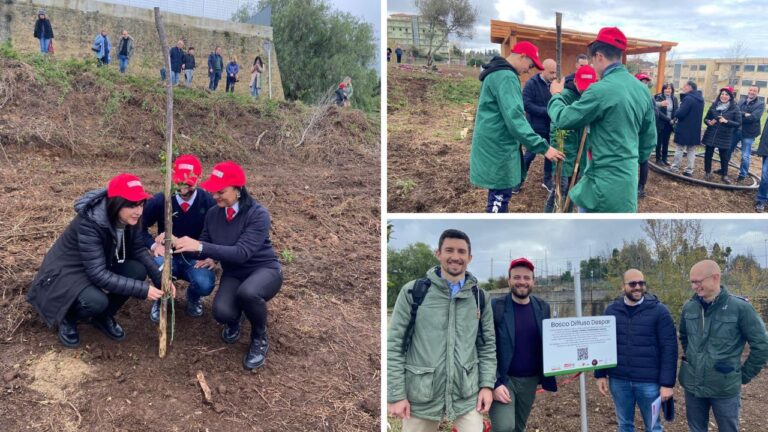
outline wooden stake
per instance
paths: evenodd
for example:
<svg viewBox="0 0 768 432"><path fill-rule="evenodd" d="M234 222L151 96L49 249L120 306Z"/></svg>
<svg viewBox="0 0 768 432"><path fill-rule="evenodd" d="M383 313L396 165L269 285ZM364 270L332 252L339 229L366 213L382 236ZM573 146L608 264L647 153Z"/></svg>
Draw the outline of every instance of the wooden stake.
<svg viewBox="0 0 768 432"><path fill-rule="evenodd" d="M574 169L568 191L569 193L566 199L565 203L563 207L563 212L565 212L568 207L570 203L570 192L575 185L578 174L580 162L583 152L585 142L587 134L587 127L586 125L583 131L579 148L577 153L577 157L575 163Z"/></svg>
<svg viewBox="0 0 768 432"><path fill-rule="evenodd" d="M163 55L166 72L166 134L165 186L164 190L165 198L165 245L164 264L162 272L162 288L164 295L161 301L160 318L158 330L159 338L159 357L164 358L166 354L167 340L167 301L171 294L172 228L171 185L173 150L173 87L171 81L170 55L165 31L161 20L159 7L154 7L154 16Z"/></svg>
<svg viewBox="0 0 768 432"><path fill-rule="evenodd" d="M206 380L202 371L198 370L196 373L196 378L203 395L204 402L208 404L212 404L212 393L210 388Z"/></svg>
<svg viewBox="0 0 768 432"><path fill-rule="evenodd" d="M562 44L561 41L561 29L562 13L556 11L556 80L562 80L561 71ZM555 212L564 212L564 208L560 205L562 201L562 192L561 188L562 170L563 162L559 160L556 163L555 186ZM563 151L560 147L558 150Z"/></svg>

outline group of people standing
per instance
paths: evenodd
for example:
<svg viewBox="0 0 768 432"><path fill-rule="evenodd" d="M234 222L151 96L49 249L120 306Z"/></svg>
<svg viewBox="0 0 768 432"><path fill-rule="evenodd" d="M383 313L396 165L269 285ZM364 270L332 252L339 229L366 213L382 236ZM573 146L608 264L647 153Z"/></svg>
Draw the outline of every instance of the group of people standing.
<svg viewBox="0 0 768 432"><path fill-rule="evenodd" d="M399 292L390 321L387 339L387 398L389 414L403 419L403 432L435 432L443 419L451 421L459 432L479 432L487 430L482 415L488 413L493 432L524 432L538 389L557 392L557 379L543 375L543 320L551 317L550 306L545 300L532 295L535 284L535 265L525 257L511 260L508 270L509 294L491 300L489 294L479 287L477 278L466 270L472 259L471 244L468 234L450 228L441 234L435 254L440 265L428 270L423 278L407 283ZM663 431L660 420L653 429L652 402L658 398L672 400L677 379L684 391L687 425L691 432L707 432L711 409L720 432L739 431L740 400L742 388L760 372L768 360L768 334L760 316L748 301L732 294L721 283L720 268L715 261L706 260L694 264L689 273L692 296L683 306L677 329L667 306L656 296L649 293L644 274L639 269L629 269L622 275L621 294L603 312L616 318L617 367L595 370L598 390L605 396L612 395L619 432L634 431L635 408L639 408L646 430ZM682 348L682 362L678 373L678 337ZM741 357L747 342L750 353L744 362Z"/></svg>
<svg viewBox="0 0 768 432"><path fill-rule="evenodd" d="M588 48L590 54L577 56L576 72L556 81L557 64L551 59L539 60L538 48L529 42L516 43L506 58L497 56L484 66L480 75L481 87L470 154L470 183L488 190L487 213L507 212L510 199L523 188L528 168L537 154L545 154L543 186L550 193L544 211L554 212L555 185L553 179L553 162L563 160L560 189L563 196L568 196L580 212L637 212L637 199L644 197L649 168L648 160L655 149L655 162L676 173L687 153L687 166L683 172L685 176L693 176L696 145L705 144L704 169L707 181L716 173L726 185L734 182L728 175L729 159L741 141L741 162L736 182L742 182L748 175L752 146L760 131L760 120L766 106L758 97L760 88L751 86L746 98L737 104L732 87L723 87L704 118L706 129L702 136L700 123L704 112L704 100L694 81L687 81L678 102L673 84L664 84L661 93L651 96L649 89L650 77L642 73L632 76L620 62L627 45L625 35L617 27L602 28ZM768 139L762 140L756 154L764 156L762 181L756 199L756 211L763 212L768 197ZM560 131L566 132L564 151L555 150L555 134ZM521 90L520 75L535 67L541 71L529 79ZM677 147L672 163L668 159L669 139L673 133ZM712 162L716 148L719 154L720 169L713 171ZM581 90L577 87L579 76L590 77ZM584 159L575 162L580 149Z"/></svg>
<svg viewBox="0 0 768 432"><path fill-rule="evenodd" d="M203 299L215 289L215 269L219 263L222 271L212 310L214 319L223 325L221 339L230 345L239 339L242 321L247 318L251 323L250 348L241 361L246 369L256 369L264 364L268 350L266 303L279 292L283 279L282 269L270 241L271 218L268 210L252 197L246 187L246 175L241 166L231 160L215 164L208 179L198 185L203 166L195 155L181 155L174 161L172 179L176 191L171 198L159 193L153 196L147 193L140 179L127 172L112 178L106 187L87 192L74 203L75 217L47 253L27 295L28 299L48 326L58 326L58 338L65 347L80 346L79 323L89 323L115 341L124 340L126 332L116 319L117 312L132 297L152 302L149 315L153 322L159 321L161 300L161 267L171 265L173 277L190 282L186 292L186 313L193 318L203 316ZM164 262L166 228L163 213L166 199L171 199L173 217L172 262ZM153 236L147 230L157 224L157 235ZM176 297L176 286L170 286L172 296Z"/></svg>
<svg viewBox="0 0 768 432"><path fill-rule="evenodd" d="M229 62L225 64L222 55L221 47L217 46L209 55L207 61L209 81L208 90L215 91L222 76L226 77L225 92L234 92L240 70L237 57L232 55ZM190 88L197 66L194 47L190 47L185 51L185 41L180 39L170 50L170 75L173 86L179 85L181 76L184 75L184 85ZM39 39L41 54L53 53L53 28L44 9L39 9L34 29L34 37ZM109 65L115 53L107 29L103 27L99 34L94 38L91 49L98 62L98 66ZM123 30L116 49L119 62L119 69L121 73L126 73L131 59L134 53L136 42L127 30ZM258 97L261 89L261 77L264 70L264 63L261 56L256 56L250 68L250 79L249 83L250 93L253 97ZM164 81L166 70L162 68L161 77Z"/></svg>

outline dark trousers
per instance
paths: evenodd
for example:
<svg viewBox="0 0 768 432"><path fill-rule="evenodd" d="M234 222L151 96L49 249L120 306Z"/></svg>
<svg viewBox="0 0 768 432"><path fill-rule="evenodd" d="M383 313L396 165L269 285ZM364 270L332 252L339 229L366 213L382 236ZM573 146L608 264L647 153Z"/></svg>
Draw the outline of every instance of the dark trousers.
<svg viewBox="0 0 768 432"><path fill-rule="evenodd" d="M228 92L234 92L235 85L236 81L236 77L234 77L227 75L226 82L226 86L225 91Z"/></svg>
<svg viewBox="0 0 768 432"><path fill-rule="evenodd" d="M727 174L728 170L728 166L730 158L730 153L729 149L718 148L718 154L719 152L722 174L721 174L724 178ZM705 153L704 168L706 173L710 173L712 166L712 161L714 153L715 147L705 146Z"/></svg>
<svg viewBox="0 0 768 432"><path fill-rule="evenodd" d="M399 65L401 62L401 60L402 54L396 54L397 62Z"/></svg>
<svg viewBox="0 0 768 432"><path fill-rule="evenodd" d="M113 317L124 304L128 300L129 296L122 295L114 293L108 293L93 285L89 285L81 291L77 298L70 308L67 313L67 317L73 320L85 320L92 317ZM139 280L144 280L147 276L147 270L140 262L133 260L126 260L123 264L118 264L111 269L113 272L126 277Z"/></svg>
<svg viewBox="0 0 768 432"><path fill-rule="evenodd" d="M216 90L219 82L221 78L221 71L215 71L211 73L209 73L209 90L214 91Z"/></svg>
<svg viewBox="0 0 768 432"><path fill-rule="evenodd" d="M740 394L731 397L721 398L700 398L685 390L685 396L686 414L688 426L690 432L707 432L709 429L710 408L713 413L720 432L739 432Z"/></svg>
<svg viewBox="0 0 768 432"><path fill-rule="evenodd" d="M655 156L656 162L667 162L669 142L672 131L672 126L664 121L657 129L657 142L655 152Z"/></svg>
<svg viewBox="0 0 768 432"><path fill-rule="evenodd" d="M508 204L513 192L513 188L508 189L492 189L488 191L488 195L486 209L486 213L508 213Z"/></svg>
<svg viewBox="0 0 768 432"><path fill-rule="evenodd" d="M639 164L639 186L638 184L639 189L644 189L645 185L646 185L649 173L649 163L650 162L646 161L644 162Z"/></svg>
<svg viewBox="0 0 768 432"><path fill-rule="evenodd" d="M245 314L252 326L251 339L262 338L266 334L267 314L266 302L275 296L281 288L283 278L281 269L265 268L259 268L243 280L230 276L222 276L218 291L214 299L213 308L213 317L221 324L234 324L240 319L241 313Z"/></svg>
<svg viewBox="0 0 768 432"><path fill-rule="evenodd" d="M544 165L544 172L543 181L545 184L552 185L552 178L553 166L552 162L545 158ZM524 157L526 172L528 172L531 165L537 154L527 149L526 150ZM549 142L549 136L538 134L542 137Z"/></svg>
<svg viewBox="0 0 768 432"><path fill-rule="evenodd" d="M553 187L552 191L550 192L547 200L545 204L544 213L553 213L555 209L556 189ZM561 176L561 194L563 197L567 197L570 185L571 177ZM572 200L569 204L567 209L565 209L565 213L571 213L573 208Z"/></svg>

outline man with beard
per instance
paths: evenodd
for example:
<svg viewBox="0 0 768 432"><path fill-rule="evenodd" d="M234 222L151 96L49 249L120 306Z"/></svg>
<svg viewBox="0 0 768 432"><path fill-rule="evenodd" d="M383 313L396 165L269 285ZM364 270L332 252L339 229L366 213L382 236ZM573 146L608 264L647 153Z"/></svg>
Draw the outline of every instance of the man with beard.
<svg viewBox="0 0 768 432"><path fill-rule="evenodd" d="M486 306L489 297L485 291L477 287L477 279L465 269L472 260L470 238L462 231L450 229L442 232L435 255L440 264L427 272L426 277L409 282L400 290L390 321L387 343L387 391L388 413L403 419L402 432L437 432L439 424L443 419L451 421L459 432L481 432L483 428L483 414L487 413L491 405L496 371L495 342L492 311Z"/></svg>
<svg viewBox="0 0 768 432"><path fill-rule="evenodd" d="M599 391L607 397L609 389L613 397L619 432L634 432L635 405L639 406L646 431L651 431L652 415L652 404L660 395L663 402L672 397L676 376L678 348L675 325L668 309L656 296L647 293L644 276L639 270L631 269L625 272L623 278L623 287L624 295L618 298L606 308L604 315L613 315L616 319L617 367L595 371ZM657 432L662 431L661 423L657 422L652 431Z"/></svg>
<svg viewBox="0 0 768 432"><path fill-rule="evenodd" d="M175 185L176 192L172 201L173 226L172 231L174 237L179 238L187 236L198 240L203 229L206 212L216 203L209 193L196 187L198 179L202 172L201 163L196 156L188 154L179 156L174 162L172 180ZM183 253L172 256L172 276L188 281L190 284L187 290L187 314L193 317L199 317L204 312L201 297L209 295L214 288L215 278L213 271L215 264L212 259L197 260L195 253ZM163 245L165 230L165 196L161 191L146 202L142 219L142 233L145 243L155 258L155 262L162 268L165 250ZM153 303L149 318L154 322L159 322L160 310L160 299ZM147 229L157 223L158 238L153 239Z"/></svg>
<svg viewBox="0 0 768 432"><path fill-rule="evenodd" d="M533 263L524 257L511 261L508 272L510 295L494 299L492 304L496 337L497 362L496 379L493 392L494 400L489 414L494 432L523 432L535 398L537 387L540 383L543 389L550 391L558 391L555 377L543 377L542 324L542 320L550 318L550 305L543 300L531 295L535 282Z"/></svg>
<svg viewBox="0 0 768 432"><path fill-rule="evenodd" d="M690 432L708 432L710 408L720 432L735 432L739 430L740 397L743 387L752 381L765 365L768 358L768 337L764 323L754 308L746 299L733 295L721 284L721 272L718 264L710 259L696 263L690 270L690 284L694 293L691 299L684 304L681 315L680 340L684 352L679 373L680 384L685 390L685 402L688 427ZM742 354L748 341L750 353L742 363Z"/></svg>

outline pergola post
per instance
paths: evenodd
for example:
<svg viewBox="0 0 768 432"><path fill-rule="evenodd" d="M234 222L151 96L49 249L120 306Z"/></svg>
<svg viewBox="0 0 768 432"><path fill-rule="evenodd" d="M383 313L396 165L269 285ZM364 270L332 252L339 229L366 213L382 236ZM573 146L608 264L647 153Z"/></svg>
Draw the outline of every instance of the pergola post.
<svg viewBox="0 0 768 432"><path fill-rule="evenodd" d="M510 30L510 33L504 40L501 45L501 54L504 58L508 57L510 53L512 48L517 42L516 37L516 32Z"/></svg>
<svg viewBox="0 0 768 432"><path fill-rule="evenodd" d="M660 93L663 85L665 70L666 56L668 47L663 44L659 54L658 67L657 72L656 93Z"/></svg>

